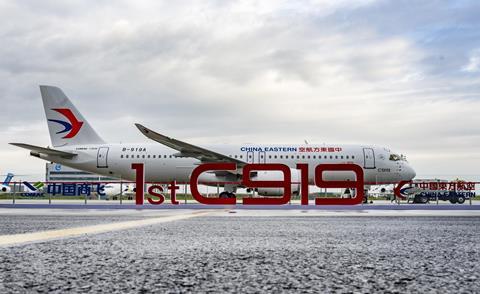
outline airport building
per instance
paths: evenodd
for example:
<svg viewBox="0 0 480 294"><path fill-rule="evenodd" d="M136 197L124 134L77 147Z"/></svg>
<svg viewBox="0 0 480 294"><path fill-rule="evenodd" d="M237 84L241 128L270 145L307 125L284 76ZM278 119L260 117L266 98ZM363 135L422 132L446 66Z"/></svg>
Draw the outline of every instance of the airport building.
<svg viewBox="0 0 480 294"><path fill-rule="evenodd" d="M46 172L45 181L49 182L53 182L57 181L62 182L78 182L101 181L108 181L117 180L119 179L104 176L92 173L71 168L60 164L54 163L46 163Z"/></svg>

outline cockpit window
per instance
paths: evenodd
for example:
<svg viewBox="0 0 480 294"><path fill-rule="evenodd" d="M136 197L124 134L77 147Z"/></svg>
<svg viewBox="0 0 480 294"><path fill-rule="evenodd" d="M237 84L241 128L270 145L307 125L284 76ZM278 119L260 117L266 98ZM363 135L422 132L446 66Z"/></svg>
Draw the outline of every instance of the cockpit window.
<svg viewBox="0 0 480 294"><path fill-rule="evenodd" d="M394 154L392 153L389 158L390 161L407 161L405 156L404 155L400 155Z"/></svg>
<svg viewBox="0 0 480 294"><path fill-rule="evenodd" d="M389 158L390 161L400 161L401 159L401 157L399 155L395 154L391 154Z"/></svg>

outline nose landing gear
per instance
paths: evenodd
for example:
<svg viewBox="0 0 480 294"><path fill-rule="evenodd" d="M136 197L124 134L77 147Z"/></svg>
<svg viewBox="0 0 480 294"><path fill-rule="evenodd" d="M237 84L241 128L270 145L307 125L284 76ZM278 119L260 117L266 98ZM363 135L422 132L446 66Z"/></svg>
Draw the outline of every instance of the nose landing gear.
<svg viewBox="0 0 480 294"><path fill-rule="evenodd" d="M219 195L219 198L236 198L236 195L234 193L225 191L223 193L222 191Z"/></svg>

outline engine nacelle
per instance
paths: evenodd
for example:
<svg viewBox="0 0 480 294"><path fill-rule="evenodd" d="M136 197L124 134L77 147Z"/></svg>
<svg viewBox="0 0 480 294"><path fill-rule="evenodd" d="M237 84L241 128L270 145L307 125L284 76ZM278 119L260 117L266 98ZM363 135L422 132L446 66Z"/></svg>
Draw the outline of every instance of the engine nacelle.
<svg viewBox="0 0 480 294"><path fill-rule="evenodd" d="M283 172L279 171L257 171L257 176L252 178L252 180L257 181L283 181L284 177ZM292 195L298 195L300 191L300 170L290 168L291 176L291 191ZM259 195L266 196L283 196L284 193L283 188L257 188L256 190Z"/></svg>
<svg viewBox="0 0 480 294"><path fill-rule="evenodd" d="M3 185L1 186L0 187L0 193L9 193L11 192L11 188L8 186Z"/></svg>

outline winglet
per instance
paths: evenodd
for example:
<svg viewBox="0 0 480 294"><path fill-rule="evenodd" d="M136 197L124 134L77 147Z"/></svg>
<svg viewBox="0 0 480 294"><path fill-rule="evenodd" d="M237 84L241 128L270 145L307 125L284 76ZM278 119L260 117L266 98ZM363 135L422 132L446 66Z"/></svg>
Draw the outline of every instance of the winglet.
<svg viewBox="0 0 480 294"><path fill-rule="evenodd" d="M141 132L145 134L149 133L150 130L144 126L138 123L135 123L135 125Z"/></svg>
<svg viewBox="0 0 480 294"><path fill-rule="evenodd" d="M158 133L138 123L135 123L135 125L142 133L144 135L148 138L155 141L165 145L173 149L177 150L181 152L183 148L178 148L177 144L175 144L177 140L174 139L164 135Z"/></svg>

